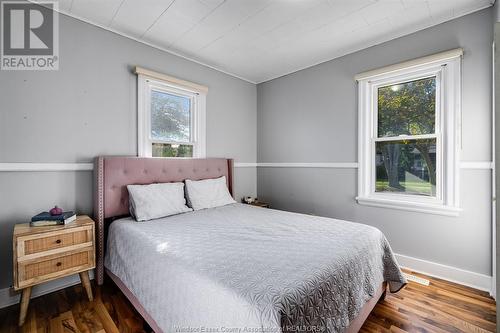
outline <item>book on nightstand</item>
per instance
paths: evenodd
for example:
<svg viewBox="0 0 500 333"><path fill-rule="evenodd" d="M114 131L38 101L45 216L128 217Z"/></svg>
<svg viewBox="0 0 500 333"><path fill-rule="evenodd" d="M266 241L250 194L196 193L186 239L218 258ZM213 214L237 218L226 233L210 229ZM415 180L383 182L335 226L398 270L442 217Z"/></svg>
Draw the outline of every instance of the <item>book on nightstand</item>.
<svg viewBox="0 0 500 333"><path fill-rule="evenodd" d="M32 226L46 226L61 225L65 225L70 223L76 220L76 215L73 211L64 212L59 215L52 215L48 212L43 212L36 215L32 217L30 224Z"/></svg>

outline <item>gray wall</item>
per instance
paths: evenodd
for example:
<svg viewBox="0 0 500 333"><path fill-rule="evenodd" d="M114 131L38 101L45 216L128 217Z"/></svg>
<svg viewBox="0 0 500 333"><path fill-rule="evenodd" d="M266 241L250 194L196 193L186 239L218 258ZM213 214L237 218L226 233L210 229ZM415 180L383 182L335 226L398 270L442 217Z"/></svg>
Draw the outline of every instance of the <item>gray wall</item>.
<svg viewBox="0 0 500 333"><path fill-rule="evenodd" d="M495 19L496 22L499 22L500 20L500 8L499 1L497 0L495 0L494 6L493 7Z"/></svg>
<svg viewBox="0 0 500 333"><path fill-rule="evenodd" d="M68 17L60 15L60 70L51 72L35 71L0 71L0 162L88 162L100 154L125 155L137 154L136 113L136 75L132 74L132 67L138 65L208 86L207 107L207 156L212 157L232 157L237 162L256 162L256 86L252 84ZM0 258L3 269L0 273L0 289L11 285L11 232L13 224L28 221L31 216L55 204L84 213L92 213L92 172L0 172ZM236 168L235 173L235 191L237 197L256 194L256 168Z"/></svg>
<svg viewBox="0 0 500 333"><path fill-rule="evenodd" d="M461 161L491 161L491 53L493 12L491 8L394 40L258 85L258 162L357 162L357 99L354 75L364 71L462 46L465 51L463 62L463 148L461 152ZM491 170L461 170L461 205L464 211L457 218L356 205L357 169L269 168L258 168L258 196L277 208L362 222L378 227L386 234L395 252L491 276Z"/></svg>
<svg viewBox="0 0 500 333"><path fill-rule="evenodd" d="M495 112L495 162L496 182L495 186L496 196L500 191L500 180L498 176L500 172L499 168L500 164L500 135L496 134L500 132L500 88L500 22L500 8L499 1L495 1L494 10L496 14L496 19L494 23L495 57L494 62L495 66L494 70L495 90L495 106L494 104ZM496 246L495 250L496 256L496 291L500 290L500 279L498 279L500 272L500 248L499 244L500 238L500 205L497 201L496 206ZM500 332L500 316L497 315L497 332ZM497 313L500 313L500 302L497 302L496 307Z"/></svg>

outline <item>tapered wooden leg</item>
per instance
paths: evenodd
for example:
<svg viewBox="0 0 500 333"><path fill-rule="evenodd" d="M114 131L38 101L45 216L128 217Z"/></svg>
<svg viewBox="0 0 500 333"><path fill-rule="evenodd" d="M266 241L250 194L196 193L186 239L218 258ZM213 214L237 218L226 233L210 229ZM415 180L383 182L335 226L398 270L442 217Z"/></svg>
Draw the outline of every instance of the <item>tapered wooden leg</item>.
<svg viewBox="0 0 500 333"><path fill-rule="evenodd" d="M24 323L26 318L28 307L30 300L32 287L28 287L24 289L23 288L22 293L20 306L19 325L21 327Z"/></svg>
<svg viewBox="0 0 500 333"><path fill-rule="evenodd" d="M89 299L89 301L93 301L93 296L90 281L88 273L88 271L83 272L79 273L81 281L85 289Z"/></svg>

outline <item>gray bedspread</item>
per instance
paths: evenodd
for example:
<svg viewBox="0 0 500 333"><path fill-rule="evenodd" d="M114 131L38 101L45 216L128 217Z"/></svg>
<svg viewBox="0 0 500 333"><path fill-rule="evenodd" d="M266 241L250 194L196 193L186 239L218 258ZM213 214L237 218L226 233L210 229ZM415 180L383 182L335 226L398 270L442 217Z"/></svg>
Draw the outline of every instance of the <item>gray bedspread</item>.
<svg viewBox="0 0 500 333"><path fill-rule="evenodd" d="M109 229L105 266L126 285L165 333L176 332L342 332L384 280L388 282L391 292L396 292L406 283L385 237L378 229L366 225L332 219L260 208L241 204L233 204L227 206L197 211L146 222L136 222L128 218L113 222Z"/></svg>

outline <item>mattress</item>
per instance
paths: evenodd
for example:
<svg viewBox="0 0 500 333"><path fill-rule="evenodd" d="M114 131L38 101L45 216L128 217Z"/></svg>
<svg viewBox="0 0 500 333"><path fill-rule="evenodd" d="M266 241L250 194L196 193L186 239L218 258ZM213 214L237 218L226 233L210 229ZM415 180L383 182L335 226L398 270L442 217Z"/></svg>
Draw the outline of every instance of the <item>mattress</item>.
<svg viewBox="0 0 500 333"><path fill-rule="evenodd" d="M120 279L164 332L312 332L342 332L357 315L362 307L374 294L383 281L387 281L391 292L396 292L406 283L385 236L375 227L340 220L267 209L240 204L232 204L226 206L196 211L145 222L136 222L129 218L114 221L109 227L105 267Z"/></svg>

